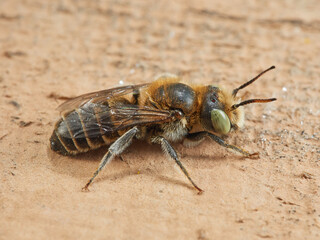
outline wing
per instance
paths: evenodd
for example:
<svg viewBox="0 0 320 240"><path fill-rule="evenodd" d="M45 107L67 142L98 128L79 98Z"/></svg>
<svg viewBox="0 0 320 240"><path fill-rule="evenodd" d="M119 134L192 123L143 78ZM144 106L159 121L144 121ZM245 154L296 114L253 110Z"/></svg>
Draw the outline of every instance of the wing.
<svg viewBox="0 0 320 240"><path fill-rule="evenodd" d="M79 96L71 99L61 104L57 109L60 113L61 115L65 113L69 112L84 105L88 103L97 103L95 104L102 103L111 98L121 96L137 91L142 88L146 87L151 83L146 83L144 84L134 85L130 85L119 87L114 88L85 94Z"/></svg>
<svg viewBox="0 0 320 240"><path fill-rule="evenodd" d="M157 124L174 121L179 115L177 111L161 110L145 106L143 108L136 105L122 105L110 107L104 104L100 104L88 102L81 107L65 116L67 122L73 138L79 139L88 137L91 138L97 137L102 135L111 136L115 133L120 130L131 128L131 127L152 124ZM63 137L72 137L68 134Z"/></svg>

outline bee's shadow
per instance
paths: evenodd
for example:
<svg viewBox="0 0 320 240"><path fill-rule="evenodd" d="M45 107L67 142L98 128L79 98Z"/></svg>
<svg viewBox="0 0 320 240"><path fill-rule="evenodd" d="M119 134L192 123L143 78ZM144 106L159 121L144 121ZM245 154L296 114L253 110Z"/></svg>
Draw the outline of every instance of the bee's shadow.
<svg viewBox="0 0 320 240"><path fill-rule="evenodd" d="M63 174L71 176L78 178L87 177L91 175L97 168L101 160L108 150L108 146L103 146L96 150L92 150L88 152L73 156L63 156L58 154L54 152L48 147L47 152L48 158L50 159L52 170L59 173L59 174ZM126 159L127 153L132 154L137 148L137 153L143 149L144 152L150 153L153 151L152 148L147 147L141 142L136 142L131 145L128 150L123 153L124 159ZM112 161L112 167L109 166L109 171L113 172L115 168L119 168L121 164L122 168L124 168L127 166L126 162L121 161L121 159L116 156Z"/></svg>
<svg viewBox="0 0 320 240"><path fill-rule="evenodd" d="M166 182L170 184L177 185L188 188L192 190L194 189L190 183L186 181L174 179L163 175L164 174L159 173L156 171L149 168L142 169L140 168L129 168L131 169L121 170L120 172L112 174L105 175L95 180L96 183L106 181L108 180L123 179L130 176L135 175L142 175L147 178L146 179L155 177L159 182Z"/></svg>
<svg viewBox="0 0 320 240"><path fill-rule="evenodd" d="M161 181L165 181L172 184L176 184L193 189L189 182L173 179L165 176L164 172L160 170L160 173L157 172L157 167L154 167L157 158L163 158L163 161L159 165L166 161L167 156L163 155L160 147L156 145L150 145L142 141L135 141L122 155L124 162L119 157L115 157L107 168L108 173L98 177L95 181L97 182L104 181L108 179L111 180L129 177L127 176L135 175L139 172L144 175L149 176L156 176ZM48 154L51 164L51 168L54 172L80 179L89 179L97 168L101 160L108 150L108 145L99 149L74 156L62 156L55 153L50 149L48 147ZM217 152L210 154L203 153L199 154L199 150L193 151L192 149L184 150L182 145L178 144L174 146L180 154L181 159L188 158L197 161L197 165L200 168L207 168L208 162L217 161L221 161L225 160L225 154ZM239 156L231 156L231 153L228 157L229 160L239 160Z"/></svg>

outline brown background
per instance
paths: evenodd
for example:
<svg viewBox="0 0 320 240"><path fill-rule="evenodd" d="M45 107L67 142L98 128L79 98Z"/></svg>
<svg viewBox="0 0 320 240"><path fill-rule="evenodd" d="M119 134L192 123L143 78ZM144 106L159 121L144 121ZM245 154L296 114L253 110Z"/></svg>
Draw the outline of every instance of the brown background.
<svg viewBox="0 0 320 240"><path fill-rule="evenodd" d="M320 5L318 0L274 1L261 0L239 1L81 1L1 0L0 6L0 239L7 239L288 239L320 239L320 144L319 110L320 76ZM191 82L205 84L218 84L236 87L271 65L276 65L277 69L269 73L253 85L240 92L247 97L278 97L275 103L245 106L246 121L244 129L231 135L228 141L243 147L251 152L260 151L260 160L245 159L209 141L195 148L186 149L181 144L175 144L183 162L193 178L206 192L199 197L172 161L167 161L157 146L147 146L142 142L134 143L124 155L127 164L116 158L104 171L93 185L89 194L80 190L97 166L107 148L73 158L57 156L48 149L48 140L58 116L56 109L64 97L72 97L84 93L116 86L122 81L127 85L152 81L155 75L165 72L172 72Z"/></svg>

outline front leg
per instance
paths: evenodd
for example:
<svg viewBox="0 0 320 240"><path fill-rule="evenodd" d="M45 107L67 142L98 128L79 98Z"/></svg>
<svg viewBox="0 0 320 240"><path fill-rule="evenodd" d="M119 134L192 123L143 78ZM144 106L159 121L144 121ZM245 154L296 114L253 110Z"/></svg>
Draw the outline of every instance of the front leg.
<svg viewBox="0 0 320 240"><path fill-rule="evenodd" d="M198 194L200 194L204 191L198 187L193 181L189 175L187 171L182 164L179 159L177 154L175 150L171 145L165 138L161 137L154 137L151 141L154 143L160 144L164 152L170 157L175 160L175 161L178 165L182 171L194 187L195 188L198 190Z"/></svg>
<svg viewBox="0 0 320 240"><path fill-rule="evenodd" d="M227 148L234 150L246 156L246 157L250 157L250 158L259 156L259 154L257 153L250 154L250 153L243 149L234 145L229 144L227 143L221 138L211 133L205 131L201 131L201 132L192 133L187 135L186 139L184 142L185 145L190 145L190 142L194 142L197 143L202 141L205 137L209 137L220 145Z"/></svg>

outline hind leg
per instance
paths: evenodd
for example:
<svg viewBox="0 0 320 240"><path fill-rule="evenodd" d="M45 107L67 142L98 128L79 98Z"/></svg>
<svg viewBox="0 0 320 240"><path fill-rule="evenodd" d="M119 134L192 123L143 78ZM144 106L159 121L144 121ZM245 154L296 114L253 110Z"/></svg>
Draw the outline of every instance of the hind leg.
<svg viewBox="0 0 320 240"><path fill-rule="evenodd" d="M101 161L99 166L91 178L83 188L83 190L88 190L89 185L92 183L95 178L99 173L105 166L106 164L110 163L114 156L119 156L126 148L130 146L133 138L139 131L137 127L134 127L128 131L119 138L109 147L108 151L103 157Z"/></svg>

